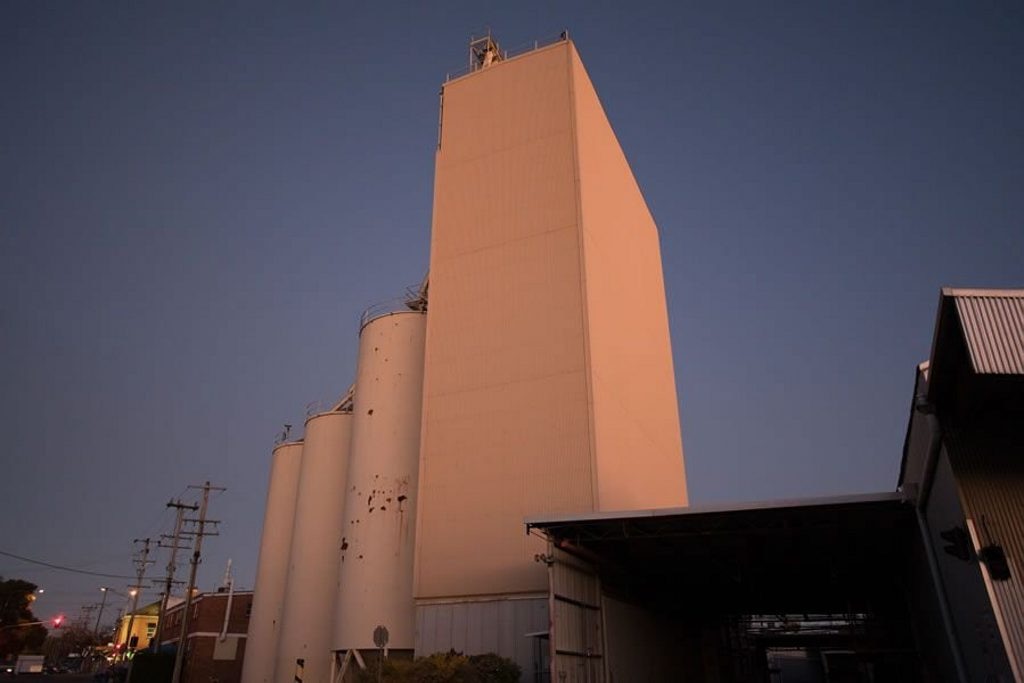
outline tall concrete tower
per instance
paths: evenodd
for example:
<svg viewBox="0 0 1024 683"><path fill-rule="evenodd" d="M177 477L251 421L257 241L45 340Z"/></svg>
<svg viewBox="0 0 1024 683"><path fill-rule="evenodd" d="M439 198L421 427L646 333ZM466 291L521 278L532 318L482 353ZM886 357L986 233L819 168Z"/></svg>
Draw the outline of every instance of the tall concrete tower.
<svg viewBox="0 0 1024 683"><path fill-rule="evenodd" d="M524 533L523 518L534 515L679 506L688 502L657 229L572 41L562 41L503 61L495 48L483 50L471 73L444 84L435 180L415 564L418 654L448 649L509 651L498 642L475 643L474 615L503 612L510 631L547 630L546 572L533 556L545 547Z"/></svg>

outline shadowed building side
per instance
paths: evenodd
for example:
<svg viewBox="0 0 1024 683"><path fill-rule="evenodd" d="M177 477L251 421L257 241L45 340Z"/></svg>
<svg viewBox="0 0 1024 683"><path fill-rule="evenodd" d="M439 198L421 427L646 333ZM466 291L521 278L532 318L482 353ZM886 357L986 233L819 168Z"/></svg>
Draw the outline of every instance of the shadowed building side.
<svg viewBox="0 0 1024 683"><path fill-rule="evenodd" d="M580 58L570 43L571 81L578 174L579 212L585 300L586 332L597 485L597 509L622 510L686 505L687 494L673 362L657 228Z"/></svg>
<svg viewBox="0 0 1024 683"><path fill-rule="evenodd" d="M921 511L922 532L929 547L931 570L942 609L947 646L963 679L1024 680L1024 507L1024 381L1024 290L1003 290L943 288L930 360L920 366L899 484L914 495Z"/></svg>

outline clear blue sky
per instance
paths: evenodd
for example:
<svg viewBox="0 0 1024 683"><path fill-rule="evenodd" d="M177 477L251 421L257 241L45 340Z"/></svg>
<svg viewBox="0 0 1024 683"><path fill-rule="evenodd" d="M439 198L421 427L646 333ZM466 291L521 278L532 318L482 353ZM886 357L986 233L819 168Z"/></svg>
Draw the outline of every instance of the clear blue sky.
<svg viewBox="0 0 1024 683"><path fill-rule="evenodd" d="M438 88L446 73L464 67L468 37L489 24L506 48L570 30L661 230L690 492L694 504L892 489L895 484L916 363L928 356L939 287L1024 285L1024 9L1019 2L823 3L434 2L430 3L64 2L7 0L0 5L0 429L4 436L0 550L99 572L128 574L132 539L169 530L165 501L206 478L229 489L212 499L211 516L222 521L222 535L207 540L202 588L213 588L230 556L241 587L253 583L272 439L285 421L301 426L306 403L339 395L352 381L360 311L418 282L427 268ZM128 582L57 572L0 556L0 575L31 579L48 589L37 610L43 616L100 600L99 585L123 588Z"/></svg>

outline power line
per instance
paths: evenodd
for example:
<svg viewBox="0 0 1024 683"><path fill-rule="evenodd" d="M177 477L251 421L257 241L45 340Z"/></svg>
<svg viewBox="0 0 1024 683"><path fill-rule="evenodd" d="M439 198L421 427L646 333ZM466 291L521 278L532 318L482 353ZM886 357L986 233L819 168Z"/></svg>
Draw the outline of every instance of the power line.
<svg viewBox="0 0 1024 683"><path fill-rule="evenodd" d="M137 577L129 575L118 575L91 571L65 566L29 558L8 552L0 550L0 555L6 556L32 564L43 566L53 569L74 573L108 578L127 579L133 580Z"/></svg>

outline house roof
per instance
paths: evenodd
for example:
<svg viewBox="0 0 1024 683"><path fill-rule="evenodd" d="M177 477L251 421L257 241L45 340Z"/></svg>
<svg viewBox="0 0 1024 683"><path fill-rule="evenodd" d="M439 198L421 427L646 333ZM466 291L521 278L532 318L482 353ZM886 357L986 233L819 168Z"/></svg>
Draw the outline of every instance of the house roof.
<svg viewBox="0 0 1024 683"><path fill-rule="evenodd" d="M1024 374L1024 290L990 290L946 288L942 290L943 298L952 300L960 325L973 371L979 374Z"/></svg>

